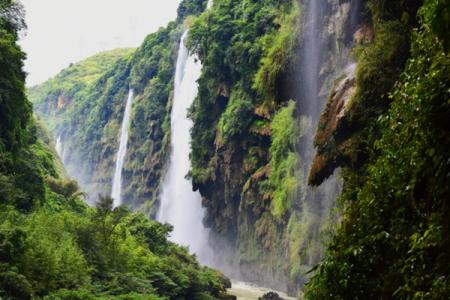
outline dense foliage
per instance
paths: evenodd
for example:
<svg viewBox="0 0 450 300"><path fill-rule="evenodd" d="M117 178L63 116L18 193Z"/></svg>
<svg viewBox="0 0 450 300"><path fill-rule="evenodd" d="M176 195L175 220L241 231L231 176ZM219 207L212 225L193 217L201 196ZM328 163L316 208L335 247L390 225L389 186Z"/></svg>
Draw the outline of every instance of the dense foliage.
<svg viewBox="0 0 450 300"><path fill-rule="evenodd" d="M418 12L418 28L409 35L412 41L410 57L402 74L389 93L389 110L370 123L372 131L368 133L369 148L368 159L360 168L347 168L344 174L345 188L340 200L344 210L341 225L328 249L325 261L318 266L317 273L308 287L308 299L446 299L450 297L450 288L448 264L450 260L449 245L449 164L449 141L450 56L445 50L445 38L441 36L441 26L437 31L433 24L446 23L442 10L450 7L446 1L428 0ZM358 80L360 92L375 91L374 95L366 94L366 101L387 101L382 87L376 86L379 82L368 83L361 76Z"/></svg>
<svg viewBox="0 0 450 300"><path fill-rule="evenodd" d="M51 140L31 116L31 105L25 97L24 88L25 75L22 69L24 56L17 44L18 32L22 27L20 8L15 2L2 0L0 4L0 80L0 126L1 130L0 149L0 298L5 299L214 299L222 299L226 280L213 270L199 266L194 257L188 254L187 249L176 246L167 240L171 230L170 225L161 225L140 214L134 214L124 208L112 209L112 198L100 197L95 207L89 208L82 201L83 193L79 192L77 183L68 179L59 171L54 152L47 143ZM8 11L18 12L12 15Z"/></svg>
<svg viewBox="0 0 450 300"><path fill-rule="evenodd" d="M0 8L2 13L0 16L0 48L2 52L0 59L1 76L0 85L0 118L2 122L0 129L0 148L7 150L16 152L18 148L26 142L26 129L31 112L31 107L24 97L24 81L25 75L22 69L23 64L22 60L25 56L15 42L17 39L18 31L22 29L23 24L20 6L12 1L2 1ZM14 101L6 101L12 99Z"/></svg>
<svg viewBox="0 0 450 300"><path fill-rule="evenodd" d="M271 158L270 163L271 168L268 180L268 183L273 191L273 204L272 211L273 215L280 218L284 216L289 208L291 208L294 196L299 182L297 173L299 169L298 158L296 152L296 144L298 140L299 131L297 122L294 114L295 104L292 100L288 106L280 110L274 118L272 124L272 143L270 149Z"/></svg>
<svg viewBox="0 0 450 300"><path fill-rule="evenodd" d="M235 255L246 277L258 281L279 286L285 285L289 250L280 245L287 242L285 229L279 224L287 225L284 213L291 208L293 190L296 186L293 171L296 165L295 144L296 127L295 122L295 105L292 103L277 114L278 110L286 105L289 98L282 92L279 82L292 71L291 64L294 59L298 33L300 8L296 1L250 1L216 0L211 9L195 19L190 29L189 48L202 60L203 68L199 84L199 93L189 114L194 124L192 129L191 174L195 188L199 189L208 210L208 224L219 234L228 238L228 242L235 246Z"/></svg>
<svg viewBox="0 0 450 300"><path fill-rule="evenodd" d="M76 104L73 100L78 93L86 92L87 88L93 84L113 66L119 59L127 57L133 53L133 49L118 49L101 53L96 55L78 63L72 64L67 68L62 71L56 76L40 85L29 88L30 101L34 104L34 109L40 114L51 114L55 117L63 112L68 115L70 113L66 111L74 110ZM57 119L52 122L52 126L56 126L59 121ZM50 129L55 130L51 127Z"/></svg>
<svg viewBox="0 0 450 300"><path fill-rule="evenodd" d="M1 238L0 253L1 251L0 296L16 299L29 299L35 297L43 297L47 299L216 299L222 297L224 280L218 273L207 268L202 268L187 251L167 241L167 237L171 229L169 225L161 225L140 214L133 214L123 208L112 210L112 199L101 197L95 209L88 208L75 199L56 193L65 187L53 184L45 205L36 209L32 213L25 215L18 212L10 206L2 205L0 234ZM60 201L55 209L56 201Z"/></svg>

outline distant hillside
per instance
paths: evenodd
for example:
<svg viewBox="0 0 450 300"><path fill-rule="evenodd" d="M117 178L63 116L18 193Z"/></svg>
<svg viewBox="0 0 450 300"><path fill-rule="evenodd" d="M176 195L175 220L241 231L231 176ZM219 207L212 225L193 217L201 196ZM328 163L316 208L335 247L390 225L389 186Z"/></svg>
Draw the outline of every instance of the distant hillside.
<svg viewBox="0 0 450 300"><path fill-rule="evenodd" d="M42 113L52 111L57 111L57 108L65 107L66 111L70 103L64 103L62 99L72 99L74 95L84 89L88 88L111 68L119 59L123 59L130 56L136 49L126 48L128 49L116 49L99 53L80 62L72 64L53 78L41 84L29 88L29 100L33 103L36 110Z"/></svg>
<svg viewBox="0 0 450 300"><path fill-rule="evenodd" d="M135 95L132 111L128 149L123 172L123 203L133 208L142 210L152 215L156 213L158 206L157 201L169 147L171 97L179 40L184 29L185 18L200 14L206 8L206 1L190 1L186 0L181 3L176 21L148 36L137 49L119 49L98 54L81 62L72 65L50 80L29 90L29 96L34 105L35 112L47 125L52 136L60 141L61 157L70 175L78 180L83 190L88 193L90 202L99 194L110 194L117 149L119 147L118 138L128 92L132 87Z"/></svg>

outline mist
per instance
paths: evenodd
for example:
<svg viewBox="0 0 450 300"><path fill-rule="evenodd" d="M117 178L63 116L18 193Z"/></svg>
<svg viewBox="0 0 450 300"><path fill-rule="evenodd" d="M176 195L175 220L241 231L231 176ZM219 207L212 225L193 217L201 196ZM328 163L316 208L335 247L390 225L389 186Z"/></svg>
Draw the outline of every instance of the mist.
<svg viewBox="0 0 450 300"><path fill-rule="evenodd" d="M176 18L176 13L180 0L166 0L162 1L154 0L71 0L20 0L26 9L26 21L29 28L21 39L20 44L27 55L25 63L25 69L28 74L27 79L27 85L32 86L43 82L50 78L69 65L102 51L118 48L136 47L140 45L146 36Z"/></svg>

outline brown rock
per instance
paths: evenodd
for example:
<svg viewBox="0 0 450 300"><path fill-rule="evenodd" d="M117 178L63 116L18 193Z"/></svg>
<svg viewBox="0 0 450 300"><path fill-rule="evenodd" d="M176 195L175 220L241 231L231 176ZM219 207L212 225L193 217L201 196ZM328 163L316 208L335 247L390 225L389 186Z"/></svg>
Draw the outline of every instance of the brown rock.
<svg viewBox="0 0 450 300"><path fill-rule="evenodd" d="M324 179L331 175L336 167L338 167L341 157L339 149L341 141L336 138L345 127L347 117L351 104L351 100L356 91L355 65L351 65L340 78L336 80L325 109L320 119L319 124L314 143L317 148L318 152L313 161L310 171L308 181L310 185L320 185Z"/></svg>
<svg viewBox="0 0 450 300"><path fill-rule="evenodd" d="M366 24L364 25L363 25L355 32L354 37L355 44L367 44L373 41L374 37L374 31L372 27Z"/></svg>

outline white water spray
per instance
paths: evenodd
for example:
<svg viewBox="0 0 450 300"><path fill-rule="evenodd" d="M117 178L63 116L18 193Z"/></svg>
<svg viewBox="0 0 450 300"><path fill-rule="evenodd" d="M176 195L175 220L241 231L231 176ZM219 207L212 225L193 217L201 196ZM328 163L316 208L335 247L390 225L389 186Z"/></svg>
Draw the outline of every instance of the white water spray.
<svg viewBox="0 0 450 300"><path fill-rule="evenodd" d="M63 146L61 141L61 137L59 135L56 140L56 142L55 149L59 157L62 158L63 154Z"/></svg>
<svg viewBox="0 0 450 300"><path fill-rule="evenodd" d="M55 149L60 159L63 164L63 166L66 160L66 148L62 141L61 137L59 135L56 140L56 142Z"/></svg>
<svg viewBox="0 0 450 300"><path fill-rule="evenodd" d="M122 189L122 172L125 158L127 150L128 136L129 127L132 104L134 96L134 92L130 88L127 100L122 123L120 135L120 142L119 147L116 158L116 164L112 188L111 196L114 200L114 207L120 206L122 203L121 195Z"/></svg>
<svg viewBox="0 0 450 300"><path fill-rule="evenodd" d="M197 254L199 261L204 264L210 265L212 261L212 251L208 244L209 232L204 226L202 221L204 217L205 211L201 204L201 197L199 193L192 190L192 182L185 177L189 171L190 167L189 155L190 151L190 129L193 123L187 118L188 109L192 104L198 92L198 86L197 81L200 76L202 67L195 57L189 55L185 45L186 31L181 38L176 68L174 96L171 117L171 144L172 150L169 169L164 184L158 216L158 221L168 223L175 226L170 239L174 242L189 247L191 252Z"/></svg>

